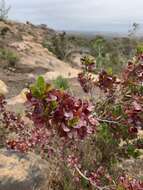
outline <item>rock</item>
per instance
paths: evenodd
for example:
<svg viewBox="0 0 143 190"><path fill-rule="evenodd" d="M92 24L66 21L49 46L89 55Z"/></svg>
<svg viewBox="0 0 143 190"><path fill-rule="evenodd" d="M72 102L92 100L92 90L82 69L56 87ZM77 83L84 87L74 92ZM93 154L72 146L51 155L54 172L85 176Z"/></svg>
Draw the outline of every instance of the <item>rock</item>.
<svg viewBox="0 0 143 190"><path fill-rule="evenodd" d="M1 80L0 81L0 95L6 95L8 93L8 89L6 84Z"/></svg>
<svg viewBox="0 0 143 190"><path fill-rule="evenodd" d="M124 173L128 174L128 175L136 178L140 178L141 179L143 175L143 163L142 165L143 161L143 158L141 157L140 157L136 159L131 158L133 159L121 160L123 161L119 163L121 164L118 164L116 168L118 172L119 171L123 173L122 171L124 171Z"/></svg>
<svg viewBox="0 0 143 190"><path fill-rule="evenodd" d="M9 47L15 48L18 52L21 52L29 50L29 46L28 48L27 45L23 42L14 42L10 44L9 43Z"/></svg>
<svg viewBox="0 0 143 190"><path fill-rule="evenodd" d="M29 92L29 89L26 88L24 89L19 93L21 94L18 94L18 95L7 100L7 105L13 105L13 106L17 104L23 104L27 101L26 94L27 93Z"/></svg>
<svg viewBox="0 0 143 190"><path fill-rule="evenodd" d="M26 153L28 154L20 153L15 151L3 149L1 149L0 152L0 190L41 190L43 186L46 182L47 180L47 176L46 176L48 169L48 165L47 161L43 160L38 156L33 153Z"/></svg>

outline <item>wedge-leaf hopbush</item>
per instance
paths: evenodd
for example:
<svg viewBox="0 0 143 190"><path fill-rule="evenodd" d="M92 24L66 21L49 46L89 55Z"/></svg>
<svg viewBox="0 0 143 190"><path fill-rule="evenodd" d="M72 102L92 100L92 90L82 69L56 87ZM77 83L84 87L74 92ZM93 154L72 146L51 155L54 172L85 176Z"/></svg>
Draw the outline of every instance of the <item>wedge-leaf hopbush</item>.
<svg viewBox="0 0 143 190"><path fill-rule="evenodd" d="M90 94L94 88L98 88L104 93L104 97L101 97L102 101L95 102L94 97L97 94L92 94L91 100L95 107L95 114L98 121L100 121L100 124L97 130L98 132L94 141L96 145L101 151L103 164L107 163L108 161L108 166L112 167L112 165L109 165L114 160L119 160L122 158L127 158L132 157L136 158L141 155L140 149L142 149L142 139L138 135L143 128L143 64L143 57L141 52L137 53L137 54L132 60L128 62L127 66L123 70L123 71L119 78L112 73L104 70L98 73L98 77L95 76L96 70L96 62L90 71L87 66L90 62L86 59L82 60L82 66L83 70L78 76L79 81L83 89L86 93ZM123 177L123 184L118 186L114 189L138 189L138 190L142 188L142 184L139 183L133 180L133 181ZM134 181L136 185L132 184ZM112 189L111 187L106 189Z"/></svg>
<svg viewBox="0 0 143 190"><path fill-rule="evenodd" d="M51 85L46 83L42 77L39 77L36 83L30 87L30 91L27 95L27 104L26 102L27 110L27 115L32 122L33 120L34 126L31 128L25 128L21 137L21 138L15 141L9 141L8 144L9 147L19 149L23 146L25 146L25 150L29 149L33 149L38 146L40 149L44 150L47 145L48 145L51 138L56 135L60 137L65 139L69 139L69 141L83 139L87 136L95 132L98 122L92 114L93 107L88 101L84 101L80 99L73 97L67 93L62 90L58 90L51 87ZM20 148L20 144L22 144Z"/></svg>
<svg viewBox="0 0 143 190"><path fill-rule="evenodd" d="M122 78L119 79L110 72L106 71L101 71L95 81L94 75L96 67L96 63L86 58L82 59L82 64L83 72L79 74L79 81L86 93L90 93L93 88L98 87L103 91L105 95L102 101L94 102L94 96L91 102L74 97L62 90L54 89L51 85L46 83L41 75L36 82L36 83L30 86L30 91L27 95L26 112L27 116L33 123L32 127L27 126L24 122L21 117L7 111L5 107L5 100L1 96L0 103L0 120L2 125L7 129L17 134L17 138L6 141L8 148L10 148L25 152L25 151L37 149L38 146L41 151L50 150L53 140L57 135L61 140L64 139L62 143L60 141L56 144L60 144L53 150L58 152L59 150L62 158L72 170L76 180L85 180L96 189L122 190L140 190L143 188L143 184L140 180L131 178L127 175L124 174L115 179L110 172L110 168L105 165L105 161L111 161L132 156L136 159L140 154L139 149L142 149L142 139L138 138L138 133L142 130L143 118L143 57L140 52L134 59L130 61L123 71ZM102 156L102 162L92 170L82 166L83 153L80 152L80 145L86 137L89 137L93 135L93 142L101 150ZM65 145L69 152L69 156L63 156ZM63 143L62 147L59 146Z"/></svg>
<svg viewBox="0 0 143 190"><path fill-rule="evenodd" d="M89 72L87 69L80 73L78 77L81 85L85 92L89 93L91 89L95 87L99 87L105 94L104 104L96 104L100 106L95 106L95 110L99 118L101 117L100 115L102 114L102 120L106 120L114 134L116 134L115 136L120 138L124 140L136 136L138 130L143 128L142 124L143 122L143 105L142 101L143 91L143 68L142 55L137 55L133 60L128 63L127 67L123 70L122 79L119 80L117 77L103 70L99 74L97 80L94 80L93 73L94 70ZM87 67L85 63L85 68Z"/></svg>
<svg viewBox="0 0 143 190"><path fill-rule="evenodd" d="M92 133L96 130L96 126L98 123L96 119L92 114L93 107L88 101L84 101L80 99L73 97L69 94L61 90L54 89L48 84L46 84L42 78L39 78L36 85L31 87L31 91L27 95L28 102L27 103L29 104L30 108L29 116L33 121L36 127L43 127L51 129L51 128L56 130L59 135L63 137L74 138L84 138L87 134L91 134Z"/></svg>

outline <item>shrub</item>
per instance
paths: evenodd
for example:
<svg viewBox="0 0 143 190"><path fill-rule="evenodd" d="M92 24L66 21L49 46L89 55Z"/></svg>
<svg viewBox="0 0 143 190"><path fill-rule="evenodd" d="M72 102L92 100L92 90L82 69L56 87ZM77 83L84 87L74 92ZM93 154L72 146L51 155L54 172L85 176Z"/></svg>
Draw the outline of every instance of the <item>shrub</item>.
<svg viewBox="0 0 143 190"><path fill-rule="evenodd" d="M10 33L10 28L6 26L7 27L3 27L0 32L0 34L4 39L6 35L9 31Z"/></svg>
<svg viewBox="0 0 143 190"><path fill-rule="evenodd" d="M62 77L63 76L58 76L53 82L55 88L63 90L68 90L70 87L67 79Z"/></svg>
<svg viewBox="0 0 143 190"><path fill-rule="evenodd" d="M143 103L142 105L143 88L142 84L143 78L142 74L143 72L143 68L142 63L143 59L142 52L138 50L136 57L134 57L132 61L130 61L123 71L122 76L120 80L110 72L105 71L103 70L99 73L98 78L94 79L94 75L95 69L94 63L90 69L87 66L87 62L84 58L85 64L82 60L83 68L83 72L78 75L79 81L85 92L91 94L92 98L91 99L95 105L95 112L96 118L100 121L100 125L98 133L92 139L95 145L94 149L96 152L100 152L100 159L95 157L96 162L98 162L108 168L109 171L111 171L114 164L122 158L127 158L132 157L137 158L141 154L140 149L143 148L141 141L143 140L138 137L138 132L143 129ZM96 103L94 99L94 94L92 93L95 87L99 87L105 94L101 101ZM140 189L141 187L137 185L137 186L132 189ZM123 189L128 189L125 185Z"/></svg>
<svg viewBox="0 0 143 190"><path fill-rule="evenodd" d="M0 51L0 58L4 60L8 61L9 65L9 66L14 67L15 65L19 60L19 59L18 55L14 52L8 49L1 48Z"/></svg>
<svg viewBox="0 0 143 190"><path fill-rule="evenodd" d="M1 136L0 141L0 147L6 146L6 143L8 139L8 137L13 131L16 134L18 134L18 131L21 131L22 128L24 128L24 121L22 120L20 115L17 115L13 112L8 111L6 108L6 101L4 97L5 96L0 96L0 138Z"/></svg>
<svg viewBox="0 0 143 190"><path fill-rule="evenodd" d="M135 50L136 48L138 43L138 39L136 38L125 37L121 37L109 39L105 38L102 36L97 36L91 40L89 44L89 46L90 54L96 58L96 67L98 68L98 72L101 69L103 69L107 70L109 66L113 68L111 69L115 72L113 73L119 74L122 70L125 65L126 62L134 56L135 56L136 51Z"/></svg>
<svg viewBox="0 0 143 190"><path fill-rule="evenodd" d="M142 63L143 59L142 53L139 53L133 60L128 63L122 74L122 79L118 80L117 76L114 76L113 73L102 70L99 74L99 76L95 81L94 78L95 62L86 58L82 59L82 64L83 72L79 74L79 81L85 91L90 94L92 90L95 86L100 88L104 92L105 96L98 102L94 102L94 95L91 94L93 96L90 102L73 97L65 91L52 88L51 85L46 83L42 77L39 77L35 84L30 87L30 91L27 95L27 117L33 121L34 126L30 127L24 126L20 119L13 116L13 115L5 113L3 122L13 131L17 134L18 138L13 140L9 140L7 144L9 148L15 149L21 151L38 150L42 153L46 153L51 156L57 157L58 163L61 167L64 173L68 167L74 177L73 182L75 185L76 189L92 189L92 187L99 190L117 190L121 189L126 190L141 190L143 187L143 183L138 179L133 179L124 173L113 175L113 166L118 162L129 157L137 158L140 154L140 149L142 149L142 140L138 135L139 131L143 129L143 103L142 99L143 95L143 67ZM85 84L87 85L85 89Z"/></svg>
<svg viewBox="0 0 143 190"><path fill-rule="evenodd" d="M47 47L49 51L50 51L58 57L56 58L62 59L60 60L64 60L65 57L68 50L68 45L67 41L66 34L65 32L57 34L56 34L51 37L51 38L46 40L43 44L43 45L46 49Z"/></svg>
<svg viewBox="0 0 143 190"><path fill-rule="evenodd" d="M100 88L105 94L104 99L98 102L95 107L95 113L101 122L101 127L100 125L99 133L95 141L99 139L101 148L102 148L102 153L106 152L106 150L111 150L111 158L109 154L105 154L105 157L103 155L103 160L110 161L113 159L119 158L119 154L124 156L126 155L135 157L139 155L139 151L135 149L137 148L132 143L133 140L136 140L138 131L140 129L142 129L143 115L142 106L142 100L141 102L142 96L142 74L143 68L140 59L142 59L141 55L134 58L134 61L128 63L128 65L123 72L123 79L119 81L116 76L105 71L101 71L97 80L95 81L90 68L90 72L85 63L85 68L83 72L79 74L79 80L81 85L86 93L91 93L95 86ZM120 142L127 142L121 146ZM93 97L92 100L94 104L94 95L92 94ZM105 149L103 152L103 147ZM106 156L108 155L108 159Z"/></svg>

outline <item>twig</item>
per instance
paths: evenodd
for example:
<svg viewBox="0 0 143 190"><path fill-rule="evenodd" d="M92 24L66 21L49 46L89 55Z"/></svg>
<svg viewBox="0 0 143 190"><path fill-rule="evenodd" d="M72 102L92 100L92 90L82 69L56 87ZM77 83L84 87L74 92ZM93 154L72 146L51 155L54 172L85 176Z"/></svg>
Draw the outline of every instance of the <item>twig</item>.
<svg viewBox="0 0 143 190"><path fill-rule="evenodd" d="M82 173L76 165L75 167L76 171L78 172L80 176L84 178L85 180L89 181L92 186L93 186L98 190L110 190L111 185L110 187L108 186L101 187L96 185L97 184L92 183L91 180Z"/></svg>
<svg viewBox="0 0 143 190"><path fill-rule="evenodd" d="M95 118L99 121L108 123L119 124L119 122L115 121L102 119L98 118Z"/></svg>

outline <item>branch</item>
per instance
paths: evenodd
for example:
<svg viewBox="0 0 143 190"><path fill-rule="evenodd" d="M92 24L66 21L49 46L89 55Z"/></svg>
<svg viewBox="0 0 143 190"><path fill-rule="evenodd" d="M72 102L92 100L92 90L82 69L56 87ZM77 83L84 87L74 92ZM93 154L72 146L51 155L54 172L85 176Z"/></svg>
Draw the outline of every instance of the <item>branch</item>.
<svg viewBox="0 0 143 190"><path fill-rule="evenodd" d="M108 123L119 124L119 122L115 121L102 119L98 118L95 118L99 121Z"/></svg>
<svg viewBox="0 0 143 190"><path fill-rule="evenodd" d="M93 113L93 114L97 120L97 121L102 122L110 123L115 124L119 124L119 122L117 121L110 120L106 119L102 119L97 117L96 113ZM118 121L119 119L121 117L118 117Z"/></svg>
<svg viewBox="0 0 143 190"><path fill-rule="evenodd" d="M87 181L89 181L92 186L93 186L98 190L110 190L111 185L110 187L108 186L101 187L96 185L95 183L91 182L91 180L82 173L76 165L75 168L79 175Z"/></svg>

